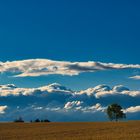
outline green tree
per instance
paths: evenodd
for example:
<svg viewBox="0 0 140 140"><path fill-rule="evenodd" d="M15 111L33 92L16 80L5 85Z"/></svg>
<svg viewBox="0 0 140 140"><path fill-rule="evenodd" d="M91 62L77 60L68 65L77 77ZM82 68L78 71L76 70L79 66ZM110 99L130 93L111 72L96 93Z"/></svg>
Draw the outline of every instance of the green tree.
<svg viewBox="0 0 140 140"><path fill-rule="evenodd" d="M126 118L126 114L122 111L122 107L120 105L116 104L112 104L108 106L107 111L108 118L112 121L114 120L117 121L121 119L122 119Z"/></svg>

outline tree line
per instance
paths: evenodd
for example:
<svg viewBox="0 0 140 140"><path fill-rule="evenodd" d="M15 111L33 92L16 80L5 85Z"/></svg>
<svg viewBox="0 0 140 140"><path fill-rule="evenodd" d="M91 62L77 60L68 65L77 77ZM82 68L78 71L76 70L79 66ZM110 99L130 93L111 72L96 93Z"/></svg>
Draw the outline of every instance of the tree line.
<svg viewBox="0 0 140 140"><path fill-rule="evenodd" d="M34 123L45 122L50 122L50 120L46 119L38 119L38 118L34 120L30 120L30 123L36 122ZM14 120L15 123L24 123L25 122L22 117L18 117L20 118Z"/></svg>

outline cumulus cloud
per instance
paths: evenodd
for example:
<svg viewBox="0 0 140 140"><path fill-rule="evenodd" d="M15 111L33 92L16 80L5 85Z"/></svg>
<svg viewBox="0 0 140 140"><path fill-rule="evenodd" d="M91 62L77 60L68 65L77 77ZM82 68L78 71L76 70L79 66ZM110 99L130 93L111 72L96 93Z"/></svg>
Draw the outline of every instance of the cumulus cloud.
<svg viewBox="0 0 140 140"><path fill-rule="evenodd" d="M85 90L76 91L72 91L72 90L65 87L57 83L54 83L46 86L44 86L37 88L19 88L12 84L2 85L0 85L0 96L11 96L9 95L17 96L22 95L26 96L33 95L39 95L37 94L43 95L47 95L47 93L51 93L55 95L55 94L59 95L74 96L81 95L81 96L85 94L88 96L94 96L95 98L99 98L107 96L119 95L123 95L135 97L136 96L140 96L140 92L139 90L137 91L130 90L122 85L118 85L111 88L109 86L105 85L99 85L93 88L89 88Z"/></svg>
<svg viewBox="0 0 140 140"><path fill-rule="evenodd" d="M134 91L127 88L121 85L113 86L115 87L110 87L107 85L100 85L86 89L87 90L75 91L70 89L57 83L52 84L36 88L19 88L16 86L12 84L4 85L0 85L0 98L1 102L0 103L1 107L0 112L3 113L8 106L8 109L4 115L3 119L13 118L20 114L21 115L25 118L30 119L37 116L45 116L45 114L49 115L49 117L53 119L52 121L75 121L79 120L80 121L84 121L101 120L105 120L106 117L105 112L106 108L109 104L116 103L120 104L123 108L127 108L123 111L130 114L130 112L138 111L139 109L140 95L140 91ZM94 118L89 118L89 116L97 116ZM138 115L134 115L137 117L138 119ZM57 115L57 119L55 118Z"/></svg>
<svg viewBox="0 0 140 140"><path fill-rule="evenodd" d="M93 95L97 98L105 97L109 96L118 95L116 96L120 95L124 95L133 97L140 96L140 91L136 91L130 90L122 85L118 85L113 87L113 88L108 87L110 86L104 85L100 85L93 88L90 88L86 90L82 90L76 94L82 94Z"/></svg>
<svg viewBox="0 0 140 140"><path fill-rule="evenodd" d="M46 86L44 86L37 88L19 88L14 85L15 84L0 85L0 96L13 96L11 95L16 96L22 95L24 96L35 95L39 95L37 94L43 95L47 93L53 93L62 94L66 93L66 95L72 94L73 92L65 87L60 85L61 84L55 83L51 84Z"/></svg>
<svg viewBox="0 0 140 140"><path fill-rule="evenodd" d="M73 102L68 102L65 104L64 109L68 109L79 108L80 107L81 109L81 105L84 103L81 101L71 101Z"/></svg>
<svg viewBox="0 0 140 140"><path fill-rule="evenodd" d="M111 91L106 91L98 92L94 95L98 98L108 96L115 96L116 94L116 96L120 95L124 95L134 97L140 96L140 91L133 91L125 90L121 91L109 90Z"/></svg>
<svg viewBox="0 0 140 140"><path fill-rule="evenodd" d="M125 113L133 113L140 112L140 106L133 106L131 107L130 107L124 110Z"/></svg>
<svg viewBox="0 0 140 140"><path fill-rule="evenodd" d="M4 114L6 109L9 107L5 106L0 106L0 114Z"/></svg>
<svg viewBox="0 0 140 140"><path fill-rule="evenodd" d="M139 80L140 80L140 75L136 75L136 76L129 77L130 79Z"/></svg>
<svg viewBox="0 0 140 140"><path fill-rule="evenodd" d="M90 106L82 107L80 108L82 111L87 113L87 112L91 113L89 112L104 112L106 109L106 107L102 107L100 103L97 103L97 104Z"/></svg>
<svg viewBox="0 0 140 140"><path fill-rule="evenodd" d="M0 62L0 73L9 72L13 73L15 77L19 77L34 76L48 75L53 74L68 75L72 76L73 75L77 75L84 72L93 72L105 70L122 69L140 69L140 65L139 64L135 65L131 64L122 64L106 63L90 61L86 62L78 62L60 61L55 61L47 59L30 59L28 60L14 61L8 62L10 61L4 62Z"/></svg>

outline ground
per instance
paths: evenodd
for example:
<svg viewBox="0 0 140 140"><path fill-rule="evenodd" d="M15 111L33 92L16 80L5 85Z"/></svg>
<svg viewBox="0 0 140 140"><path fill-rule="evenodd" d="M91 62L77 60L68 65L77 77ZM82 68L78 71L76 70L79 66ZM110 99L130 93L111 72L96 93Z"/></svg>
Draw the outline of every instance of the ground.
<svg viewBox="0 0 140 140"><path fill-rule="evenodd" d="M140 121L131 121L127 122L100 122L76 123L27 123L0 123L0 140L140 140Z"/></svg>

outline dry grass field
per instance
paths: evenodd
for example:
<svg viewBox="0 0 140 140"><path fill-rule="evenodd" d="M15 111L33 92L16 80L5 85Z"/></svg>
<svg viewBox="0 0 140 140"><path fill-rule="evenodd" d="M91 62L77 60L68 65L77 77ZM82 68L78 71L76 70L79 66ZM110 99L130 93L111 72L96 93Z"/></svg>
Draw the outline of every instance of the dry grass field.
<svg viewBox="0 0 140 140"><path fill-rule="evenodd" d="M108 122L82 123L22 123L0 123L0 140L140 140L140 121L132 121L128 122L112 122L114 123Z"/></svg>

